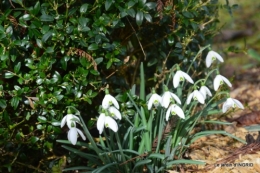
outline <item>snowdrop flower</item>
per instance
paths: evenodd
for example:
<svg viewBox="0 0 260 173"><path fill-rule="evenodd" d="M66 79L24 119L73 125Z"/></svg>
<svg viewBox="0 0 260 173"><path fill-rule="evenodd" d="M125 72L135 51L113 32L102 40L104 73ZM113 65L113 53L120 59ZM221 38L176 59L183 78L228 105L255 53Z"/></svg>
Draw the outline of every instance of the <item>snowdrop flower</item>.
<svg viewBox="0 0 260 173"><path fill-rule="evenodd" d="M109 106L113 105L118 109L119 109L119 105L117 101L114 97L109 94L106 94L102 102L102 106L104 109L108 109L109 107Z"/></svg>
<svg viewBox="0 0 260 173"><path fill-rule="evenodd" d="M203 97L202 93L197 90L195 90L191 93L190 94L187 99L187 104L190 104L192 98L195 100L199 101L202 105L203 104L205 103L204 95Z"/></svg>
<svg viewBox="0 0 260 173"><path fill-rule="evenodd" d="M117 110L114 106L110 106L108 109L108 110L113 118L116 119L122 120L121 119L121 114L118 109Z"/></svg>
<svg viewBox="0 0 260 173"><path fill-rule="evenodd" d="M175 74L173 78L173 82L174 88L177 88L179 84L180 81L184 81L184 79L185 79L191 83L193 84L194 83L190 76L186 73L180 70L178 70Z"/></svg>
<svg viewBox="0 0 260 173"><path fill-rule="evenodd" d="M209 67L210 67L213 61L217 59L221 62L224 62L223 58L216 52L214 51L209 51L206 57L206 66Z"/></svg>
<svg viewBox="0 0 260 173"><path fill-rule="evenodd" d="M104 125L106 127L108 127L115 132L119 131L118 130L118 126L115 120L109 116L106 116L105 113L101 113L97 121L97 128L99 132L99 134L103 134L102 133L104 129Z"/></svg>
<svg viewBox="0 0 260 173"><path fill-rule="evenodd" d="M71 127L68 133L68 139L74 146L77 142L78 134L81 136L83 140L86 140L86 138L81 130L80 130L74 126L75 127Z"/></svg>
<svg viewBox="0 0 260 173"><path fill-rule="evenodd" d="M173 99L178 103L181 104L181 102L177 95L174 94L168 91L164 92L164 93L162 97L161 105L165 108L169 108L168 107L170 103Z"/></svg>
<svg viewBox="0 0 260 173"><path fill-rule="evenodd" d="M230 98L228 98L224 103L222 107L223 114L224 113L231 107L235 108L236 107L243 109L244 109L244 107L241 102L236 99Z"/></svg>
<svg viewBox="0 0 260 173"><path fill-rule="evenodd" d="M181 118L185 119L184 113L182 109L177 105L175 104L171 104L166 113L166 121L168 121L170 114L173 115L177 115Z"/></svg>
<svg viewBox="0 0 260 173"><path fill-rule="evenodd" d="M76 121L80 121L78 117L72 114L68 114L62 119L61 124L61 129L65 124L67 121L67 125L71 130L71 128L76 126Z"/></svg>
<svg viewBox="0 0 260 173"><path fill-rule="evenodd" d="M148 102L148 110L150 110L153 104L156 108L160 103L161 105L162 99L162 97L155 93L153 93Z"/></svg>
<svg viewBox="0 0 260 173"><path fill-rule="evenodd" d="M201 86L200 90L199 90L202 95L203 95L204 99L206 99L206 95L209 95L211 98L212 94L211 91L207 88L209 87L203 86Z"/></svg>
<svg viewBox="0 0 260 173"><path fill-rule="evenodd" d="M232 85L229 80L225 77L221 75L217 75L214 80L214 90L217 91L220 85L224 83L224 82L230 87L232 87Z"/></svg>

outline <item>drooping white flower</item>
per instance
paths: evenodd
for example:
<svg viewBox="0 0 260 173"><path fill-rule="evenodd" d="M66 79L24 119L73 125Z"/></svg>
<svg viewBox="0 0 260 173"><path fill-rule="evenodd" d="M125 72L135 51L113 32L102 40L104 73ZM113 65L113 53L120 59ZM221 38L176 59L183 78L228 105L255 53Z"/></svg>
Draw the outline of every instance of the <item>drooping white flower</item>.
<svg viewBox="0 0 260 173"><path fill-rule="evenodd" d="M199 101L202 105L203 104L205 103L204 95L203 97L202 93L197 90L195 90L191 93L190 94L187 99L187 104L190 104L192 98L195 100Z"/></svg>
<svg viewBox="0 0 260 173"><path fill-rule="evenodd" d="M121 116L122 118L121 114L118 109L117 110L114 106L110 106L108 109L108 110L113 118L116 119L117 119L121 120Z"/></svg>
<svg viewBox="0 0 260 173"><path fill-rule="evenodd" d="M102 106L104 109L108 109L109 107L109 106L113 105L118 109L119 109L119 105L117 101L114 97L109 94L106 94L102 102Z"/></svg>
<svg viewBox="0 0 260 173"><path fill-rule="evenodd" d="M80 121L78 117L72 114L68 114L64 117L63 118L61 122L61 129L65 124L67 121L67 125L71 130L72 127L76 127L76 122L79 121Z"/></svg>
<svg viewBox="0 0 260 173"><path fill-rule="evenodd" d="M152 95L149 100L148 103L148 110L150 110L153 104L156 108L160 103L161 105L162 99L163 98L159 95L155 93L153 94Z"/></svg>
<svg viewBox="0 0 260 173"><path fill-rule="evenodd" d="M115 120L109 116L106 116L105 113L101 113L97 121L97 128L99 132L99 134L103 134L102 133L104 129L104 127L108 127L115 132L119 131L118 130L118 126Z"/></svg>
<svg viewBox="0 0 260 173"><path fill-rule="evenodd" d="M221 62L224 62L223 58L216 52L211 50L212 51L209 51L206 57L206 66L209 67L210 67L213 61L217 59Z"/></svg>
<svg viewBox="0 0 260 173"><path fill-rule="evenodd" d="M71 127L69 131L68 132L68 136L67 136L69 141L74 145L77 143L78 133L82 138L84 140L86 140L86 138L83 133L82 131L75 127Z"/></svg>
<svg viewBox="0 0 260 173"><path fill-rule="evenodd" d="M217 75L214 80L214 90L217 91L220 85L221 85L225 82L229 87L232 87L232 85L229 80L225 77L221 75Z"/></svg>
<svg viewBox="0 0 260 173"><path fill-rule="evenodd" d="M243 109L244 109L244 107L240 101L236 99L230 98L228 98L224 103L222 107L223 114L224 113L231 107L235 108L236 107Z"/></svg>
<svg viewBox="0 0 260 173"><path fill-rule="evenodd" d="M161 105L165 108L169 108L168 107L171 101L172 100L174 99L177 103L181 104L181 102L177 95L174 94L169 91L168 91L164 92L164 93L162 97Z"/></svg>
<svg viewBox="0 0 260 173"><path fill-rule="evenodd" d="M208 94L211 98L212 94L211 91L207 88L209 87L203 86L201 86L200 90L199 90L203 96L205 100L206 98L206 97Z"/></svg>
<svg viewBox="0 0 260 173"><path fill-rule="evenodd" d="M177 105L175 104L171 104L166 113L166 121L168 121L170 114L173 115L177 115L181 118L185 119L184 113L182 109Z"/></svg>
<svg viewBox="0 0 260 173"><path fill-rule="evenodd" d="M174 88L177 88L180 82L180 81L184 81L184 79L185 79L189 82L193 84L194 83L191 77L186 73L180 70L178 70L175 74L173 78L173 82Z"/></svg>

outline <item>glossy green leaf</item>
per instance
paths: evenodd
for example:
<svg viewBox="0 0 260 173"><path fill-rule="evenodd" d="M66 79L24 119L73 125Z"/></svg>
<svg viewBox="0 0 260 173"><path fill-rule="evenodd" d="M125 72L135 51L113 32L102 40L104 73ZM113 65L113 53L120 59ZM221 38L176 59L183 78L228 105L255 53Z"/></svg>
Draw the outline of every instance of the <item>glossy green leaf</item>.
<svg viewBox="0 0 260 173"><path fill-rule="evenodd" d="M16 96L14 96L11 100L11 105L15 110L18 106L20 98Z"/></svg>
<svg viewBox="0 0 260 173"><path fill-rule="evenodd" d="M113 2L113 0L106 0L105 5L106 12L108 9L109 9Z"/></svg>
<svg viewBox="0 0 260 173"><path fill-rule="evenodd" d="M86 4L81 5L80 9L80 13L86 13L88 9L89 4L85 3Z"/></svg>
<svg viewBox="0 0 260 173"><path fill-rule="evenodd" d="M7 79L11 78L15 75L11 72L5 72L4 77Z"/></svg>
<svg viewBox="0 0 260 173"><path fill-rule="evenodd" d="M47 121L46 117L42 116L38 116L37 120L42 123L45 123Z"/></svg>
<svg viewBox="0 0 260 173"><path fill-rule="evenodd" d="M150 14L146 13L144 15L145 19L149 22L152 22L152 18Z"/></svg>
<svg viewBox="0 0 260 173"><path fill-rule="evenodd" d="M92 43L92 44L88 46L88 50L93 50L91 51L96 50L98 49L98 45L96 43Z"/></svg>
<svg viewBox="0 0 260 173"><path fill-rule="evenodd" d="M0 99L0 107L4 109L5 107L6 109L7 103L6 105L6 100L2 99Z"/></svg>
<svg viewBox="0 0 260 173"><path fill-rule="evenodd" d="M19 62L15 65L14 70L14 72L17 73L20 71L21 66L21 62Z"/></svg>
<svg viewBox="0 0 260 173"><path fill-rule="evenodd" d="M143 20L143 12L141 11L137 11L136 16L136 21L137 25L141 26L140 25L142 24Z"/></svg>
<svg viewBox="0 0 260 173"><path fill-rule="evenodd" d="M44 15L40 16L40 20L44 22L50 22L54 21L54 17L46 14L42 14Z"/></svg>

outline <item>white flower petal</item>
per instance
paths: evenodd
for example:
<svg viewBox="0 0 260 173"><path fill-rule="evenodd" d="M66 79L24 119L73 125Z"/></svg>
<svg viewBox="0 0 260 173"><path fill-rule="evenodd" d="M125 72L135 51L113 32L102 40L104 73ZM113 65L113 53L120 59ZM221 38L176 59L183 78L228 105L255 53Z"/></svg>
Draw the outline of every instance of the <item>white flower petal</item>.
<svg viewBox="0 0 260 173"><path fill-rule="evenodd" d="M171 106L167 109L166 116L166 121L168 121L171 111Z"/></svg>
<svg viewBox="0 0 260 173"><path fill-rule="evenodd" d="M105 117L106 117L104 113L101 113L97 121L97 128L99 132L99 134L102 134L104 128L105 122Z"/></svg>
<svg viewBox="0 0 260 173"><path fill-rule="evenodd" d="M234 103L236 104L238 108L244 109L244 107L242 103L238 100L237 99L233 99Z"/></svg>
<svg viewBox="0 0 260 173"><path fill-rule="evenodd" d="M86 140L86 138L81 130L77 129L78 134L80 134L81 138L84 140Z"/></svg>
<svg viewBox="0 0 260 173"><path fill-rule="evenodd" d="M117 110L114 106L110 106L108 110L109 110L109 111L112 115L112 117L116 119L120 119L121 121L121 114L118 109Z"/></svg>
<svg viewBox="0 0 260 173"><path fill-rule="evenodd" d="M179 106L174 104L172 108L172 112L173 110L180 118L185 119L185 116L183 111Z"/></svg>
<svg viewBox="0 0 260 173"><path fill-rule="evenodd" d="M68 139L74 146L76 144L77 140L77 128L76 127L73 127L69 130L68 135Z"/></svg>
<svg viewBox="0 0 260 173"><path fill-rule="evenodd" d="M207 95L212 96L212 94L209 89L205 86L201 86L200 90L199 90L204 97L205 100L206 98Z"/></svg>
<svg viewBox="0 0 260 173"><path fill-rule="evenodd" d="M215 58L219 60L220 62L224 62L223 58L216 52L214 51L209 51L206 57L206 66L209 67L210 67L213 61L213 58Z"/></svg>
<svg viewBox="0 0 260 173"><path fill-rule="evenodd" d="M214 87L214 90L217 91L221 83L222 79L220 75L217 75L214 80L214 85L213 83Z"/></svg>
<svg viewBox="0 0 260 173"><path fill-rule="evenodd" d="M176 95L172 93L170 93L171 97L173 97L176 102L180 104L181 104L181 102L177 95Z"/></svg>
<svg viewBox="0 0 260 173"><path fill-rule="evenodd" d="M77 119L79 122L79 118L76 116L72 114L67 114L67 119L66 117L67 123L67 125L69 128L76 127L76 121L72 119Z"/></svg>
<svg viewBox="0 0 260 173"><path fill-rule="evenodd" d="M118 130L118 126L115 120L112 118L108 116L106 116L105 119L105 126L108 127L115 132L119 131Z"/></svg>
<svg viewBox="0 0 260 173"><path fill-rule="evenodd" d="M174 88L177 88L180 82L180 79L183 78L187 80L189 82L193 84L194 83L191 77L186 73L180 70L178 70L174 76L173 78L173 82Z"/></svg>
<svg viewBox="0 0 260 173"><path fill-rule="evenodd" d="M118 109L119 109L119 105L117 101L114 97L109 94L106 94L102 102L102 106L104 109L108 109L109 105L110 107L111 102L112 102L114 106Z"/></svg>
<svg viewBox="0 0 260 173"><path fill-rule="evenodd" d="M187 105L190 104L192 97L193 99L194 92L190 93L187 99Z"/></svg>
<svg viewBox="0 0 260 173"><path fill-rule="evenodd" d="M149 100L148 103L148 110L150 110L152 106L152 104L153 106L155 102L159 104L162 102L162 97L155 93L153 94L152 95Z"/></svg>
<svg viewBox="0 0 260 173"><path fill-rule="evenodd" d="M61 122L61 128L64 126L67 120L67 115L64 117L63 118Z"/></svg>
<svg viewBox="0 0 260 173"><path fill-rule="evenodd" d="M164 92L164 93L162 97L162 101L161 105L165 108L168 108L170 101L171 95L169 91L168 91Z"/></svg>
<svg viewBox="0 0 260 173"><path fill-rule="evenodd" d="M202 104L206 103L205 102L203 95L197 90L195 90L194 93L194 97L196 97L198 101Z"/></svg>
<svg viewBox="0 0 260 173"><path fill-rule="evenodd" d="M187 73L183 72L182 73L183 77L189 82L193 84L194 82L192 79Z"/></svg>
<svg viewBox="0 0 260 173"><path fill-rule="evenodd" d="M232 87L232 85L228 79L226 77L222 76L221 76L223 81L230 87Z"/></svg>
<svg viewBox="0 0 260 173"><path fill-rule="evenodd" d="M180 71L177 71L173 78L173 82L174 88L177 88L179 84L180 80L180 79L182 76Z"/></svg>

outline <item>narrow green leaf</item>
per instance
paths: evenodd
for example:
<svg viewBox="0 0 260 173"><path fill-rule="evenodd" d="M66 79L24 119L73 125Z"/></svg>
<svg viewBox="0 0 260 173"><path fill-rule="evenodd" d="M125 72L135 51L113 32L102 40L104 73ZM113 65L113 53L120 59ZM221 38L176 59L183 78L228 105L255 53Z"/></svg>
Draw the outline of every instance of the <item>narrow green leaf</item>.
<svg viewBox="0 0 260 173"><path fill-rule="evenodd" d="M192 164L203 165L207 164L205 162L193 160L188 160L180 159L182 160L177 160L171 161L166 163L167 167L168 168L169 168L173 165L178 164Z"/></svg>

